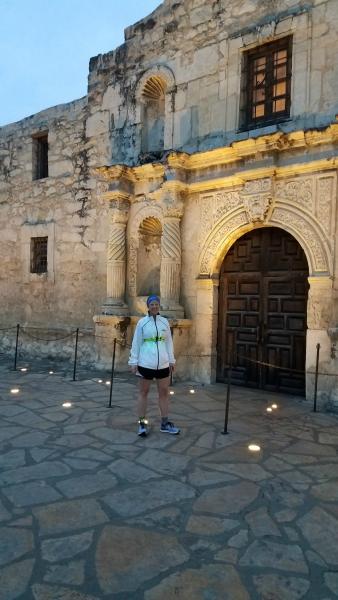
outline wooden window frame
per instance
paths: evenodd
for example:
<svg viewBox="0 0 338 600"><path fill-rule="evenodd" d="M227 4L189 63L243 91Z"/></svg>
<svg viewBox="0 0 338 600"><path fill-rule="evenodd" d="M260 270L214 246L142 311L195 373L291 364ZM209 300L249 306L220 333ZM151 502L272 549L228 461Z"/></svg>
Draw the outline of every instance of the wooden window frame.
<svg viewBox="0 0 338 600"><path fill-rule="evenodd" d="M252 129L277 123L290 117L291 99L292 55L292 36L288 36L260 46L246 52L244 56L244 67L242 75L242 82L243 112L245 115L245 121L243 129ZM286 57L285 62L280 65L282 68L285 64L285 76L278 78L275 74L276 64L274 63L276 52L286 51ZM285 92L279 95L274 94L274 87L285 82ZM265 75L261 86L255 84L254 80L261 71ZM279 101L284 101L285 107L283 110L274 110L273 103ZM254 117L253 112L254 107L263 107L264 115ZM255 64L260 59L265 61L265 66L260 72L258 67L255 69ZM260 89L262 92L262 100L255 101L255 93L259 94Z"/></svg>
<svg viewBox="0 0 338 600"><path fill-rule="evenodd" d="M33 171L32 175L33 180L43 179L48 177L48 132L45 132L40 134L32 136L33 146Z"/></svg>
<svg viewBox="0 0 338 600"><path fill-rule="evenodd" d="M47 273L48 269L48 236L44 236L42 237L32 237L30 245L31 254L30 261L30 272L33 273L40 274Z"/></svg>

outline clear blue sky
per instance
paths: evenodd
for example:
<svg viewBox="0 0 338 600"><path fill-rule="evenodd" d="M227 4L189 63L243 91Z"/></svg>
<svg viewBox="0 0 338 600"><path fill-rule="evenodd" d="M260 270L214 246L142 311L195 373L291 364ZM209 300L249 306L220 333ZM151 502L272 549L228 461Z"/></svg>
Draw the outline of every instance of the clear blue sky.
<svg viewBox="0 0 338 600"><path fill-rule="evenodd" d="M19 120L45 108L80 98L86 94L89 58L112 50L122 43L124 28L142 18L151 12L160 4L162 0L0 0L0 126Z"/></svg>

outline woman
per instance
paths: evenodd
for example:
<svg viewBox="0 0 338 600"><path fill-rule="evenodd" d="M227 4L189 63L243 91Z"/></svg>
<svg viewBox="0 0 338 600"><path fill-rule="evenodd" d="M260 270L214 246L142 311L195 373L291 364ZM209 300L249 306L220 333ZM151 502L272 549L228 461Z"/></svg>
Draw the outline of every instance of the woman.
<svg viewBox="0 0 338 600"><path fill-rule="evenodd" d="M144 436L148 434L146 415L148 394L152 380L155 379L157 384L159 405L161 417L161 423L160 432L176 435L181 431L168 419L169 401L169 386L170 372L174 369L175 361L173 350L173 344L168 320L159 314L160 304L160 298L156 295L152 295L147 298L148 315L138 321L134 334L130 356L128 363L133 373L141 376L139 384L138 409L138 436Z"/></svg>

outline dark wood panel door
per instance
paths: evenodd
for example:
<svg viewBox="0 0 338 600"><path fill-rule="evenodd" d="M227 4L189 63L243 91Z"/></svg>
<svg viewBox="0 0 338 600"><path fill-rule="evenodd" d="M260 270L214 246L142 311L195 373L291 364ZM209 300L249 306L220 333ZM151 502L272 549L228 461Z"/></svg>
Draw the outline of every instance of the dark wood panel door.
<svg viewBox="0 0 338 600"><path fill-rule="evenodd" d="M232 374L232 382L237 384L269 390L303 394L305 385L306 318L308 286L308 271L306 258L298 242L287 233L275 228L256 230L244 236L232 248L225 259L221 271L219 313L217 379L221 381L226 381L230 359L230 348L234 351L234 362Z"/></svg>

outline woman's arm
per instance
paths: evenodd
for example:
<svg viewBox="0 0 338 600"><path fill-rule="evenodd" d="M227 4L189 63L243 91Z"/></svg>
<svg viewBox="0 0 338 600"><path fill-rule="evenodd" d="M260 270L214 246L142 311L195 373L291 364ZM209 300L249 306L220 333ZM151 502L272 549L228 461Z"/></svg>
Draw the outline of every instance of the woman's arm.
<svg viewBox="0 0 338 600"><path fill-rule="evenodd" d="M173 369L176 362L174 355L174 350L172 337L169 322L167 322L167 331L166 340L165 342L169 360L169 364L172 369Z"/></svg>
<svg viewBox="0 0 338 600"><path fill-rule="evenodd" d="M137 367L138 363L140 349L142 342L142 329L140 325L140 321L139 321L136 326L133 338L132 345L129 358L128 363L132 368L133 372L134 371L133 367Z"/></svg>

